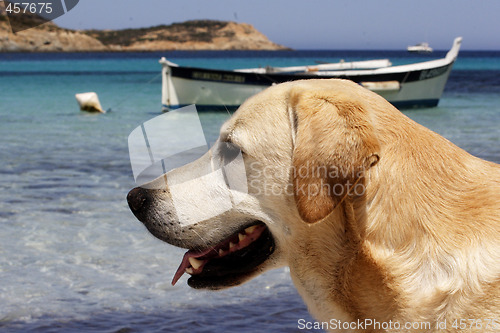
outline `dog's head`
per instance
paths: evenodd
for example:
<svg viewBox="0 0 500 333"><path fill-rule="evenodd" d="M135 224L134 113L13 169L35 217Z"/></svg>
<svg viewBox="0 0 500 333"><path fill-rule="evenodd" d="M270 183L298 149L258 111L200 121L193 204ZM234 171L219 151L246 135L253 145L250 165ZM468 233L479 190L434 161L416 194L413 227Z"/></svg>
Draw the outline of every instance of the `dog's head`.
<svg viewBox="0 0 500 333"><path fill-rule="evenodd" d="M188 284L195 288L220 289L240 284L271 268L290 264L294 255L293 248L309 246L303 236L311 227L332 222L332 214L347 200L354 200L365 197L366 175L379 160L380 147L375 135L369 110L371 101L376 98L378 103L388 103L354 83L342 80L309 80L292 82L274 86L247 100L222 127L218 141L206 155L192 163L170 171L147 186L133 189L128 196L128 202L132 211L154 236L173 245L188 249L174 278L174 284L185 271L191 274ZM179 182L174 201L171 188L165 185L165 179L195 179L206 175L206 167L215 160L231 159L231 149L240 150L244 163L246 193L237 193L228 188L227 182L215 181ZM206 214L228 203L232 203L219 214ZM183 207L182 211L176 208L179 204Z"/></svg>

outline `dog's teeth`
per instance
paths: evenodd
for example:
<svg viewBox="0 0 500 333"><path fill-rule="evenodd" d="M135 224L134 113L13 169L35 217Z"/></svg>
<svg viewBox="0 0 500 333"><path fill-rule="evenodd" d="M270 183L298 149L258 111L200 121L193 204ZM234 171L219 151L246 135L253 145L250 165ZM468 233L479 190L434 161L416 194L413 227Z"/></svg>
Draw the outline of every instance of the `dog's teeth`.
<svg viewBox="0 0 500 333"><path fill-rule="evenodd" d="M246 234L250 234L254 232L257 227L257 225L256 225L249 227L245 229Z"/></svg>
<svg viewBox="0 0 500 333"><path fill-rule="evenodd" d="M229 249L233 249L231 248L235 247L235 244L231 242L229 244Z"/></svg>
<svg viewBox="0 0 500 333"><path fill-rule="evenodd" d="M186 267L185 272L191 275L195 274L194 273L193 269L191 268L187 268Z"/></svg>
<svg viewBox="0 0 500 333"><path fill-rule="evenodd" d="M197 268L201 267L204 262L195 258L191 257L189 258L189 262L194 269L199 269Z"/></svg>
<svg viewBox="0 0 500 333"><path fill-rule="evenodd" d="M246 238L246 235L244 235L240 233L239 232L238 237L240 242Z"/></svg>

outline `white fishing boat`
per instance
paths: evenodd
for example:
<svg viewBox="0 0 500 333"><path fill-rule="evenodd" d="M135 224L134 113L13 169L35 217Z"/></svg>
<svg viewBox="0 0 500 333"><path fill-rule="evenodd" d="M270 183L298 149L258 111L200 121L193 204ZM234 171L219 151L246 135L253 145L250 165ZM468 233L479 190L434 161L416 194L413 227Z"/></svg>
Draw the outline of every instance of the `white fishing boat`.
<svg viewBox="0 0 500 333"><path fill-rule="evenodd" d="M419 53L429 53L433 52L433 50L426 41L412 46L408 46L407 49L408 52Z"/></svg>
<svg viewBox="0 0 500 333"><path fill-rule="evenodd" d="M198 110L216 110L235 109L249 97L272 85L293 80L320 78L339 78L351 80L381 95L397 107L431 107L437 105L442 94L453 65L458 55L462 39L458 37L454 41L453 45L444 58L406 65L392 66L387 59L355 62L345 62L307 66L254 68L234 70L224 70L188 67L180 66L163 58L159 61L162 66L162 109L166 111L188 105L195 104Z"/></svg>

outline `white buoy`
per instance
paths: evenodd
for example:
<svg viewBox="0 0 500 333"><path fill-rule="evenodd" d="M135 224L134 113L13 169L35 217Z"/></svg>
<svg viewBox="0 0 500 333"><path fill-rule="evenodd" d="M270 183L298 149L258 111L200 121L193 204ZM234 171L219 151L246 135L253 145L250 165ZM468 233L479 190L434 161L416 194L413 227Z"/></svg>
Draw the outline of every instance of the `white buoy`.
<svg viewBox="0 0 500 333"><path fill-rule="evenodd" d="M80 93L75 95L75 97L82 111L95 112L106 113L106 112L102 107L99 101L97 94L94 92L88 92L84 93Z"/></svg>

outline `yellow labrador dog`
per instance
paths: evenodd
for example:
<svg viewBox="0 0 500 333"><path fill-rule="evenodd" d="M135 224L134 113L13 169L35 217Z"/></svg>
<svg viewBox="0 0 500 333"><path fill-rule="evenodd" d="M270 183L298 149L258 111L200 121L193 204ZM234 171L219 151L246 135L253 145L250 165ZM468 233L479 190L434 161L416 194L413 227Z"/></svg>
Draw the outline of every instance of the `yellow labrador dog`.
<svg viewBox="0 0 500 333"><path fill-rule="evenodd" d="M293 282L313 315L322 323L329 322L331 331L414 331L418 328L427 331L453 331L464 330L487 332L500 329L500 166L472 156L444 138L409 119L381 97L352 82L344 80L307 80L285 83L271 87L246 101L220 131L219 144L230 143L240 149L244 160L248 193L223 214L195 222L197 215L218 204L218 198L227 188L215 183L209 195L200 197L195 186L186 190L183 199L193 207L189 213L176 214L169 187L134 188L127 197L132 211L155 237L188 250L174 278L174 284L185 271L191 275L188 282L194 288L220 289L238 285L272 268L288 265ZM207 156L167 173L165 178L196 174L207 162ZM209 153L212 158L221 152L216 144Z"/></svg>

